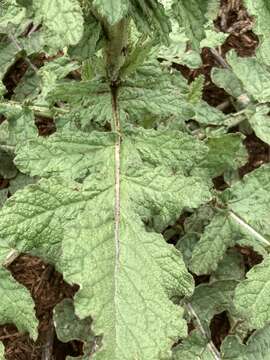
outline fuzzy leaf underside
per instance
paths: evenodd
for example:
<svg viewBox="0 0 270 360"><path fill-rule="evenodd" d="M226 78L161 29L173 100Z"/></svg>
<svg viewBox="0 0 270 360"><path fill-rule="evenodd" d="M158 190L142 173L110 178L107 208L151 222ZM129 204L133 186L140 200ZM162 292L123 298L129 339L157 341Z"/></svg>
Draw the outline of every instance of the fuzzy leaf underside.
<svg viewBox="0 0 270 360"><path fill-rule="evenodd" d="M255 332L251 335L246 344L241 343L240 339L236 336L228 336L222 344L221 349L222 359L227 360L268 360L270 352L270 329L269 324L262 329Z"/></svg>
<svg viewBox="0 0 270 360"><path fill-rule="evenodd" d="M138 130L123 134L121 146L121 165L120 208L115 210L115 135L111 133L91 133L87 138L81 134L71 146L72 152L70 160L59 162L55 156L47 165L34 158L26 164L30 172L34 169L40 175L44 175L49 168L49 173L69 178L72 167L77 166L79 173L81 164L89 171L83 185L76 183L66 184L63 180L51 178L17 192L5 205L0 222L1 234L14 248L36 250L48 259L62 248L62 258L58 267L68 282L80 284L80 289L75 298L76 314L81 318L92 316L94 333L103 336L101 349L95 355L95 359L127 359L131 357L150 360L169 356L172 342L186 333L186 326L181 317L182 310L170 301L171 296L191 295L193 284L192 277L186 270L179 252L170 245L166 244L160 234L145 230L144 222L152 224L152 228L160 231L176 219L184 208L195 208L210 199L207 183L198 176L192 174L207 150L203 144L179 132L169 133L165 131ZM58 143L60 134L47 139L48 151L56 151L53 142ZM63 156L71 141L62 134L65 140L59 148ZM115 221L119 222L119 234L115 234ZM71 168L63 167L64 162ZM30 158L31 145L28 150Z"/></svg>
<svg viewBox="0 0 270 360"><path fill-rule="evenodd" d="M34 303L29 292L20 284L15 280L7 270L2 268L0 271L0 294L1 298L0 311L0 325L9 324L15 324L19 331L25 332L29 332L31 337L36 340L37 336L37 332L38 322L35 316L34 307Z"/></svg>

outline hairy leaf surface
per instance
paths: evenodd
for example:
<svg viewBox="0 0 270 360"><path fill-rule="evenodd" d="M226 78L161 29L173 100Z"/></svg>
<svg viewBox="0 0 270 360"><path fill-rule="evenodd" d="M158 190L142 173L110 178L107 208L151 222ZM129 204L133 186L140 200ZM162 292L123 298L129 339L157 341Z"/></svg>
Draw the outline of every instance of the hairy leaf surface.
<svg viewBox="0 0 270 360"><path fill-rule="evenodd" d="M181 310L168 299L174 295L190 295L192 290L192 277L188 274L178 251L164 242L161 235L146 230L144 223L152 224L152 228L160 232L178 217L184 208L193 208L210 199L207 182L195 175L201 159L207 152L205 146L191 137L177 132L139 130L123 133L120 158L120 202L115 209L115 135L111 133L96 133L67 137L65 133L51 137L47 140L39 139L27 151L36 155L24 166L39 175L54 174L69 178L83 175L81 171L89 170L82 188L63 184L58 180L48 180L28 187L16 193L3 210L1 229L3 236L14 244L19 243L20 248L40 248L38 252L56 252L52 243L62 240L62 260L60 266L66 280L80 285L81 289L76 295L75 304L76 313L81 319L92 315L95 334L103 335L102 348L96 355L96 359L123 359L132 356L148 360L170 355L171 340L185 334L186 328L181 316ZM47 147L48 152L43 159L39 159L40 146ZM62 161L51 155L57 147ZM125 351L127 344L131 355L127 357ZM119 227L116 233L115 224Z"/></svg>

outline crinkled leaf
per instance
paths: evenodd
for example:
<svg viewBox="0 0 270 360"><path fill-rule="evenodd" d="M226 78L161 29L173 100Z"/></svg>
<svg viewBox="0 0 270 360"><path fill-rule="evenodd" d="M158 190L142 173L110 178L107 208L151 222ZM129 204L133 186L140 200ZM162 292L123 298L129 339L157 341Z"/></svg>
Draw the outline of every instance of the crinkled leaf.
<svg viewBox="0 0 270 360"><path fill-rule="evenodd" d="M68 53L72 59L86 60L93 56L96 50L98 40L99 40L101 32L101 25L94 16L88 16L85 20L84 30L83 35L79 42L75 45L68 48Z"/></svg>
<svg viewBox="0 0 270 360"><path fill-rule="evenodd" d="M159 37L163 41L168 44L169 40L168 40L171 29L171 23L169 18L166 14L164 8L162 4L156 0L130 0L130 14L138 29L141 33L149 35L151 37Z"/></svg>
<svg viewBox="0 0 270 360"><path fill-rule="evenodd" d="M269 110L268 106L261 106L256 108L256 112L250 117L249 118L249 122L255 133L258 138L259 138L266 143L270 145L270 121Z"/></svg>
<svg viewBox="0 0 270 360"><path fill-rule="evenodd" d="M34 307L34 303L28 291L24 287L14 280L10 273L6 269L0 268L0 294L1 298L0 313L0 324L2 325L11 323L16 325L19 331L28 332L33 339L37 339L37 330L38 322L35 316ZM0 253L0 257L2 261L2 257Z"/></svg>
<svg viewBox="0 0 270 360"><path fill-rule="evenodd" d="M237 240L234 228L234 224L231 219L226 213L221 212L216 214L210 223L206 228L199 241L195 246L193 252L190 266L193 272L197 274L205 274L209 273L217 268L218 263L223 257L228 247L233 246Z"/></svg>
<svg viewBox="0 0 270 360"><path fill-rule="evenodd" d="M173 353L173 360L215 360L213 353L209 350L208 346L208 342L207 338L203 337L201 333L197 330L193 330L189 336L181 342L181 344L175 347Z"/></svg>
<svg viewBox="0 0 270 360"><path fill-rule="evenodd" d="M204 25L206 22L206 16L205 18L207 7L207 0L175 0L172 5L173 13L178 21L180 26L184 28L187 36L191 41L193 46L199 50L200 41L205 37Z"/></svg>
<svg viewBox="0 0 270 360"><path fill-rule="evenodd" d="M99 134L95 133L91 135L83 133L74 134L67 132L53 135L47 139L40 137L21 144L17 149L16 164L23 172L29 173L33 176L37 175L45 177L58 175L74 179L82 177L99 170L107 161L108 151L112 151L114 144L115 134ZM136 140L135 145L141 155L148 161L157 166L167 158L175 169L180 168L187 173L191 172L195 163L198 167L201 161L207 153L207 149L201 142L197 141L190 136L176 131L171 131L137 130L138 136L134 136ZM96 153L94 158L92 153ZM173 158L170 154L174 154Z"/></svg>
<svg viewBox="0 0 270 360"><path fill-rule="evenodd" d="M206 143L209 149L209 153L207 157L203 162L203 166L208 169L212 177L215 177L223 174L225 171L237 169L243 165L247 162L248 156L245 146L243 144L243 139L241 135L236 133L232 134L227 134L219 136L211 137L207 138Z"/></svg>
<svg viewBox="0 0 270 360"><path fill-rule="evenodd" d="M222 359L227 360L256 360L254 359L263 360L268 360L270 351L270 326L268 325L262 329L255 332L251 335L246 344L243 344L237 336L227 336L222 344L221 349Z"/></svg>
<svg viewBox="0 0 270 360"><path fill-rule="evenodd" d="M192 155L196 158L187 162L186 155L179 145L180 137L161 131L135 130L122 135L120 159L120 173L121 179L120 196L121 200L120 207L115 210L115 147L114 135L94 133L88 135L88 146L94 150L81 152L80 145L73 148L72 154L77 154L84 163L89 162L89 175L82 187L56 184L51 180L32 185L17 193L4 206L0 220L0 235L8 241L19 242L20 248L43 247L43 251L56 251L48 243L62 239L62 257L60 268L68 282L80 284L80 289L75 298L76 314L81 318L91 316L93 320L93 329L97 335L103 334L102 346L95 356L96 359L123 359L127 345L129 349L129 356L150 360L170 356L170 348L174 340L186 333L186 327L181 317L182 309L170 302L170 297L176 295L192 295L192 277L186 270L179 252L165 242L161 235L150 231L146 231L144 222L154 224L150 227L160 231L176 220L183 209L196 207L210 199L207 182L197 176L192 176L198 157L201 158L199 144L190 137L190 145L186 144L188 148L197 144L199 153ZM54 171L51 163L51 171L56 173L62 171L56 161ZM92 144L101 143L100 148L93 149ZM201 152L205 152L205 146L201 143ZM120 229L115 234L115 222ZM82 145L86 141L82 136Z"/></svg>
<svg viewBox="0 0 270 360"><path fill-rule="evenodd" d="M169 74L168 71L163 71L157 63L150 63L142 66L129 78L122 82L122 86L119 89L119 102L122 115L128 119L131 123L138 122L142 123L145 118L150 117L155 119L155 121L161 118L168 118L171 116L177 116L178 123L179 121L190 118L190 111L193 115L190 105L184 100L184 95L188 90L187 82L180 74ZM96 80L79 82L73 81L59 83L54 90L50 93L49 98L53 101L57 100L68 101L80 111L84 110L85 114L85 119L84 126L92 120L102 123L110 122L112 117L110 88L106 83Z"/></svg>
<svg viewBox="0 0 270 360"><path fill-rule="evenodd" d="M236 289L234 302L236 307L240 314L244 317L251 327L258 328L262 328L270 319L270 283L269 279L270 275L270 256L264 259L262 263L253 267L247 274L247 279L240 283Z"/></svg>
<svg viewBox="0 0 270 360"><path fill-rule="evenodd" d="M45 42L51 49L56 50L63 49L65 46L78 44L83 34L83 25L84 21L81 8L77 0L65 0L64 2L60 0L33 0L33 6L35 13L36 22L41 22L45 37Z"/></svg>
<svg viewBox="0 0 270 360"><path fill-rule="evenodd" d="M243 180L236 183L222 194L222 198L226 205L227 211L217 213L205 230L195 247L192 257L191 268L195 273L200 274L209 273L216 269L218 263L223 257L227 248L234 245L236 242L243 243L256 248L258 242L264 247L269 247L270 243L270 228L268 219L270 208L269 187L270 171L269 166L265 165L249 174L244 177Z"/></svg>
<svg viewBox="0 0 270 360"><path fill-rule="evenodd" d="M265 102L269 101L270 97L270 73L266 65L258 61L258 59L254 57L247 57L243 58L237 56L235 51L231 51L227 56L227 60L231 67L234 73L237 77L242 83L245 90L254 97L254 99L260 102Z"/></svg>

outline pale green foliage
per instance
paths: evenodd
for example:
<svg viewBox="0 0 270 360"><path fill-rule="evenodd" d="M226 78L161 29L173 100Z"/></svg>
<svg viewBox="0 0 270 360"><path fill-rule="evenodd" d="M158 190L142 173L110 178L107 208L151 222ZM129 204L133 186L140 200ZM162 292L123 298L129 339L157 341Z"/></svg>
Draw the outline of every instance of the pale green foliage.
<svg viewBox="0 0 270 360"><path fill-rule="evenodd" d="M270 172L268 166L264 166L245 176L242 182L238 182L225 192L223 199L226 203L227 210L218 212L213 218L210 223L205 229L199 241L195 246L192 256L191 264L191 268L195 273L200 274L208 273L216 269L219 261L223 258L227 248L232 246L245 237L249 244L255 247L258 241L269 247L269 222L266 220L269 215L269 192L268 188Z"/></svg>
<svg viewBox="0 0 270 360"><path fill-rule="evenodd" d="M210 171L211 176L215 177L220 175L226 171L238 168L243 165L247 162L247 152L242 142L242 137L237 134L224 134L224 135L209 137L207 138L206 143L209 149L207 160L203 161L203 165Z"/></svg>
<svg viewBox="0 0 270 360"><path fill-rule="evenodd" d="M246 344L241 343L240 339L236 336L228 336L223 343L221 349L222 359L227 360L268 360L270 351L269 335L270 329L269 324L262 329L255 332L251 335Z"/></svg>
<svg viewBox="0 0 270 360"><path fill-rule="evenodd" d="M202 323L205 327L209 327L210 322L214 315L222 312L228 310L233 310L233 301L234 291L238 281L230 280L223 280L221 281L216 281L212 283L208 284L202 284L196 287L193 295L190 301L191 305L195 312L199 316Z"/></svg>
<svg viewBox="0 0 270 360"><path fill-rule="evenodd" d="M199 331L195 330L191 332L188 338L184 339L182 343L176 347L175 347L173 355L173 360L183 360L181 359L190 360L215 360L213 353L209 350L208 346L208 341Z"/></svg>
<svg viewBox="0 0 270 360"><path fill-rule="evenodd" d="M163 356L168 355L172 339L185 334L186 328L180 316L181 310L169 301L168 296L191 294L192 288L192 278L186 271L180 254L170 246L166 244L160 235L145 231L142 220L153 222L152 226L159 231L175 220L179 213L186 207L191 208L196 207L210 198L208 187L200 177L191 175L197 168L206 148L185 134L177 133L137 130L123 135L121 162L121 202L119 220L114 208L114 152L115 140L113 134L105 134L93 133L87 136L83 134L73 137L72 155L74 159L74 163L62 159L60 164L55 156L48 163L47 167L34 158L28 162L27 167L42 175L48 173L70 177L72 167L76 164L76 175L81 173L80 167L90 171L81 190L76 186L50 180L29 187L16 193L14 197L7 202L2 214L1 235L17 248L37 251L47 258L52 258L52 252L56 256L61 240L63 253L60 268L68 282L80 284L81 289L76 296L75 303L76 312L81 318L93 316L93 327L96 334L103 334L103 345L95 358L122 359L127 344L131 353L143 359L156 359L158 355ZM119 221L120 231L116 238L114 232L114 221ZM68 139L63 133L63 146L70 146L72 138ZM53 136L46 145L53 152ZM63 148L61 155L70 157ZM125 300L132 291L132 300ZM95 266L102 261L105 267ZM132 336L126 331L127 327L132 331ZM95 296L91 296L93 285ZM159 347L155 345L159 338ZM70 168L63 168L64 163ZM21 204L19 198L25 199ZM73 242L75 236L79 241Z"/></svg>
<svg viewBox="0 0 270 360"><path fill-rule="evenodd" d="M258 138L259 138L263 141L268 144L270 144L270 118L268 114L269 114L269 107L267 106L261 106L256 108L256 112L252 115L250 116L249 121L249 122Z"/></svg>
<svg viewBox="0 0 270 360"><path fill-rule="evenodd" d="M259 0L255 1L249 0L244 0L244 3L250 15L255 17L255 23L253 29L255 33L259 36L261 41L259 47L257 51L257 55L268 65L270 65L269 51L270 43L270 32L269 28L270 14L270 8L268 0Z"/></svg>
<svg viewBox="0 0 270 360"><path fill-rule="evenodd" d="M34 303L31 297L29 292L21 285L13 279L10 273L6 270L2 268L0 271L0 294L1 298L0 313L0 324L14 323L20 331L24 332L28 332L33 339L37 339L37 329L38 323L36 318L34 314ZM3 260L1 257L1 264Z"/></svg>
<svg viewBox="0 0 270 360"><path fill-rule="evenodd" d="M0 126L0 175L6 188L0 190L0 258L2 266L0 270L0 324L12 323L36 340L37 324L33 301L27 290L15 280L5 267L15 254L25 253L40 257L55 266L69 284L79 286L73 300L64 300L54 308L54 324L59 340L66 342L76 339L83 342L84 352L78 359L117 360L163 360L167 359L210 360L220 358L211 340L210 324L215 315L225 311L231 327L230 331L244 339L254 327L262 327L269 322L270 304L269 266L270 222L270 167L265 165L240 179L238 169L246 163L248 156L240 133L249 134L252 128L260 139L269 144L268 120L270 77L267 49L269 31L262 20L268 18L268 5L262 0L254 4L246 0L250 13L256 17L255 32L264 40L256 57L240 58L232 51L227 56L229 68L212 70L212 80L230 95L237 112L228 116L203 100L209 79L199 74L191 84L175 69L179 64L195 69L201 66L200 47L219 47L228 35L216 31L214 23L220 6L220 0L65 0L6 0L0 10L0 81L4 80L7 89L0 83L0 114L5 120ZM252 336L245 345L230 335L221 347L223 359L246 360L268 357L267 327ZM29 67L16 87L10 91L8 71L18 59ZM46 118L55 121L56 133L47 137L38 136L37 125ZM250 248L262 255L263 261L245 274L248 261L243 255L251 252ZM192 273L198 275L209 274L209 282L198 285L195 289ZM223 176L228 188L224 191L214 189L215 178ZM187 320L196 328L188 334ZM239 124L238 133L227 131ZM0 347L0 358L5 351Z"/></svg>
<svg viewBox="0 0 270 360"><path fill-rule="evenodd" d="M247 58L239 58L233 50L227 56L227 60L231 67L234 73L243 85L245 90L258 101L263 102L269 101L270 97L270 73L266 65L260 62L257 58L253 57Z"/></svg>
<svg viewBox="0 0 270 360"><path fill-rule="evenodd" d="M251 327L261 328L268 322L270 318L269 314L270 310L270 304L269 299L270 295L270 285L269 281L270 267L270 260L269 256L260 264L253 267L247 274L247 279L240 283L236 289L235 298L235 305L238 310L243 317L247 320Z"/></svg>
<svg viewBox="0 0 270 360"><path fill-rule="evenodd" d="M5 349L3 344L2 343L1 341L0 346L0 359L3 360L5 359L4 355Z"/></svg>
<svg viewBox="0 0 270 360"><path fill-rule="evenodd" d="M84 341L84 355L78 358L83 360L89 359L92 349L95 344L96 340L94 336L91 331L91 327L92 319L88 318L81 320L75 315L73 303L71 299L64 299L61 303L57 304L54 310L54 314L53 318L54 320L55 330L57 334L58 339L63 342L68 342L73 340ZM69 357L66 359L73 359L73 357Z"/></svg>
<svg viewBox="0 0 270 360"><path fill-rule="evenodd" d="M77 0L65 0L64 2L60 0L33 0L33 7L35 14L35 18L36 22L41 22L44 28L45 43L53 50L63 49L65 46L77 44L83 35L83 17L81 8Z"/></svg>
<svg viewBox="0 0 270 360"><path fill-rule="evenodd" d="M108 22L112 25L113 25L121 20L122 18L126 16L129 9L129 4L130 0L121 0L117 1L111 0L93 0L92 3L93 6L101 16L104 16Z"/></svg>
<svg viewBox="0 0 270 360"><path fill-rule="evenodd" d="M239 235L235 232L231 218L226 213L220 212L215 215L210 224L206 227L204 232L199 241L196 245L193 252L192 256L191 265L191 269L197 274L204 274L208 273L217 268L218 263L223 257L228 247L233 246Z"/></svg>

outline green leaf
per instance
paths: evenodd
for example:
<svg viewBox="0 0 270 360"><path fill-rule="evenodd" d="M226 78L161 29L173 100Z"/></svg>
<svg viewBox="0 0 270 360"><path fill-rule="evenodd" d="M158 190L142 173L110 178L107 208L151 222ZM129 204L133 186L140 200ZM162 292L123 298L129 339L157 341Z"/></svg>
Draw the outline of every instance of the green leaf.
<svg viewBox="0 0 270 360"><path fill-rule="evenodd" d="M230 249L226 254L222 260L220 262L217 269L211 276L211 282L221 280L238 280L236 281L242 280L245 276L245 269L243 256L236 250L234 249Z"/></svg>
<svg viewBox="0 0 270 360"><path fill-rule="evenodd" d="M153 38L160 37L158 38L167 44L169 43L169 34L171 30L171 23L169 18L166 14L164 8L162 4L156 0L130 0L130 15L135 23L138 29L141 33L146 34Z"/></svg>
<svg viewBox="0 0 270 360"><path fill-rule="evenodd" d="M256 108L256 112L250 117L249 118L249 122L255 133L258 138L259 138L266 143L270 145L270 118L268 114L269 114L269 107L267 106L261 106Z"/></svg>
<svg viewBox="0 0 270 360"><path fill-rule="evenodd" d="M81 134L81 139L72 150L72 156L77 156L77 164L84 163L84 168L89 168L89 174L82 186L57 183L49 180L17 192L4 206L0 220L0 236L16 245L18 241L21 248L39 248L44 252L53 252L55 257L59 257L53 244L62 241L62 253L60 269L69 283L76 283L81 287L75 298L75 309L77 316L82 319L89 316L93 317L93 330L98 335L103 334L102 345L96 355L97 359L122 359L128 346L129 356L150 360L170 356L171 345L178 337L186 334L186 327L181 316L183 310L169 300L173 296L192 295L192 276L187 272L180 254L175 248L165 242L161 235L153 232L153 228L159 232L175 221L184 208L194 208L210 199L207 182L198 176L192 175L205 151L204 145L181 133L138 129L130 132L123 132L120 152L121 202L119 209L115 210L115 142L114 135L109 133L92 133L87 136L87 146L85 147L86 138ZM67 169L61 169L56 156L50 165L52 172L68 176ZM191 151L191 157L187 155L192 147L198 146L197 150ZM69 162L70 170L76 164ZM181 147L181 140L186 144ZM118 229L115 234L115 223ZM101 145L95 149L96 143Z"/></svg>
<svg viewBox="0 0 270 360"><path fill-rule="evenodd" d="M101 25L92 15L86 16L83 35L79 42L75 45L68 48L68 53L72 59L81 60L86 60L95 54L97 46L98 41L101 35Z"/></svg>
<svg viewBox="0 0 270 360"><path fill-rule="evenodd" d="M270 347L270 326L268 325L262 329L255 332L251 335L246 344L241 343L240 339L236 336L227 336L221 346L222 359L227 360L252 360L256 359L265 360L269 359Z"/></svg>
<svg viewBox="0 0 270 360"><path fill-rule="evenodd" d="M218 136L212 137L208 137L205 143L209 149L208 157L204 160L203 165L210 173L211 177L215 177L221 175L226 171L237 169L246 163L248 159L248 155L245 147L243 143L243 137L239 134L234 133L232 134L226 134Z"/></svg>
<svg viewBox="0 0 270 360"><path fill-rule="evenodd" d="M250 57L242 58L237 56L235 51L230 51L227 56L227 60L231 67L234 73L241 82L246 92L254 97L254 99L260 102L265 102L269 101L270 97L270 73L266 65L258 61L258 59L254 57Z"/></svg>
<svg viewBox="0 0 270 360"><path fill-rule="evenodd" d="M191 104L195 104L199 102L201 100L202 96L205 78L203 75L199 75L198 77L194 79L190 86L189 93L187 99Z"/></svg>
<svg viewBox="0 0 270 360"><path fill-rule="evenodd" d="M34 303L28 291L24 287L14 280L9 272L1 267L0 272L0 294L1 298L0 313L0 325L8 324L12 323L16 325L19 331L24 332L29 332L30 336L35 340L37 339L37 330L38 322L34 314Z"/></svg>
<svg viewBox="0 0 270 360"><path fill-rule="evenodd" d="M115 135L111 134L92 133L91 135L79 132L76 134L67 132L65 133L55 134L46 139L41 137L36 138L21 144L16 151L17 155L15 160L16 164L22 172L28 173L32 176L37 176L49 177L55 175L75 179L83 177L100 170L108 161L108 157L114 147ZM134 145L141 155L154 165L158 165L167 158L171 162L176 169L180 168L186 173L192 172L195 163L199 167L201 161L207 153L207 148L200 142L185 134L178 131L169 131L165 130L161 131L138 129L133 135ZM94 151L98 155L95 157L91 156ZM176 150L181 149L181 152Z"/></svg>
<svg viewBox="0 0 270 360"><path fill-rule="evenodd" d="M126 16L128 12L129 8L129 0L120 0L116 1L112 0L93 0L92 5L98 12L102 17L106 18L110 25L114 25Z"/></svg>
<svg viewBox="0 0 270 360"><path fill-rule="evenodd" d="M92 353L95 345L96 347L96 340L94 336L91 331L91 325L92 321L91 318L88 318L81 320L75 315L75 311L72 299L64 299L61 303L57 304L54 310L54 314L53 316L56 333L59 340L65 343L69 342L74 340L83 341L84 345L84 355L76 359L87 360ZM68 357L68 359L74 359L73 357Z"/></svg>
<svg viewBox="0 0 270 360"><path fill-rule="evenodd" d="M202 100L196 104L194 104L193 109L195 113L195 114L191 116L191 117L202 125L204 126L207 125L216 125L221 126L224 124L226 117L220 110L211 106L206 102Z"/></svg>
<svg viewBox="0 0 270 360"><path fill-rule="evenodd" d="M209 273L217 268L219 262L223 257L228 247L233 246L236 240L236 237L233 225L234 225L230 217L222 212L216 214L210 223L206 228L198 243L195 245L194 250L192 256L190 268L197 274L205 274Z"/></svg>
<svg viewBox="0 0 270 360"><path fill-rule="evenodd" d="M236 289L234 302L236 308L242 317L244 317L250 326L256 328L262 328L270 319L270 283L269 279L270 273L270 258L269 256L264 259L262 263L253 267L247 274L247 279L240 283Z"/></svg>
<svg viewBox="0 0 270 360"><path fill-rule="evenodd" d="M200 42L205 36L204 25L206 22L206 18L205 16L207 8L207 4L208 0L174 0L172 6L173 13L175 17L178 21L180 26L184 28L187 36L191 41L193 46L199 50Z"/></svg>
<svg viewBox="0 0 270 360"><path fill-rule="evenodd" d="M0 342L0 360L5 360L5 355L4 357L5 353L5 348L2 342Z"/></svg>
<svg viewBox="0 0 270 360"><path fill-rule="evenodd" d="M213 353L209 350L208 346L208 342L207 338L203 337L201 333L197 330L193 330L187 338L183 340L181 344L174 348L173 355L173 360L215 360Z"/></svg>
<svg viewBox="0 0 270 360"><path fill-rule="evenodd" d="M45 38L45 42L51 49L56 50L63 49L65 46L78 44L83 34L83 25L84 21L81 8L77 0L65 0L64 2L59 0L33 0L33 6L35 13L35 20L42 23Z"/></svg>
<svg viewBox="0 0 270 360"><path fill-rule="evenodd" d="M259 47L257 51L257 55L268 65L270 65L269 51L270 41L269 43L270 32L268 24L270 20L270 11L269 2L266 0L258 0L255 2L251 0L244 0L244 3L248 11L251 16L255 17L255 21L252 30L258 35L260 39L260 43Z"/></svg>
<svg viewBox="0 0 270 360"><path fill-rule="evenodd" d="M211 78L215 85L219 87L224 89L227 93L236 98L237 98L246 92L243 90L243 85L236 75L235 75L233 71L229 69L219 68L212 68L211 74Z"/></svg>
<svg viewBox="0 0 270 360"><path fill-rule="evenodd" d="M224 280L222 281L218 281L208 284L201 284L196 287L193 295L190 300L191 305L195 312L199 317L203 325L204 325L208 328L212 319L216 314L229 310L233 310L233 299L235 288L238 282L233 280Z"/></svg>
<svg viewBox="0 0 270 360"><path fill-rule="evenodd" d="M52 179L49 181L45 181L25 187L24 190L19 190L10 198L6 201L5 206L2 210L5 220L2 224L1 230L2 246L11 248L15 248L21 252L25 252L38 251L37 255L41 254L47 261L55 261L59 256L61 252L61 243L63 235L63 223L78 213L79 209L83 208L85 204L86 198L75 189L79 188L77 183L69 183L59 179Z"/></svg>

